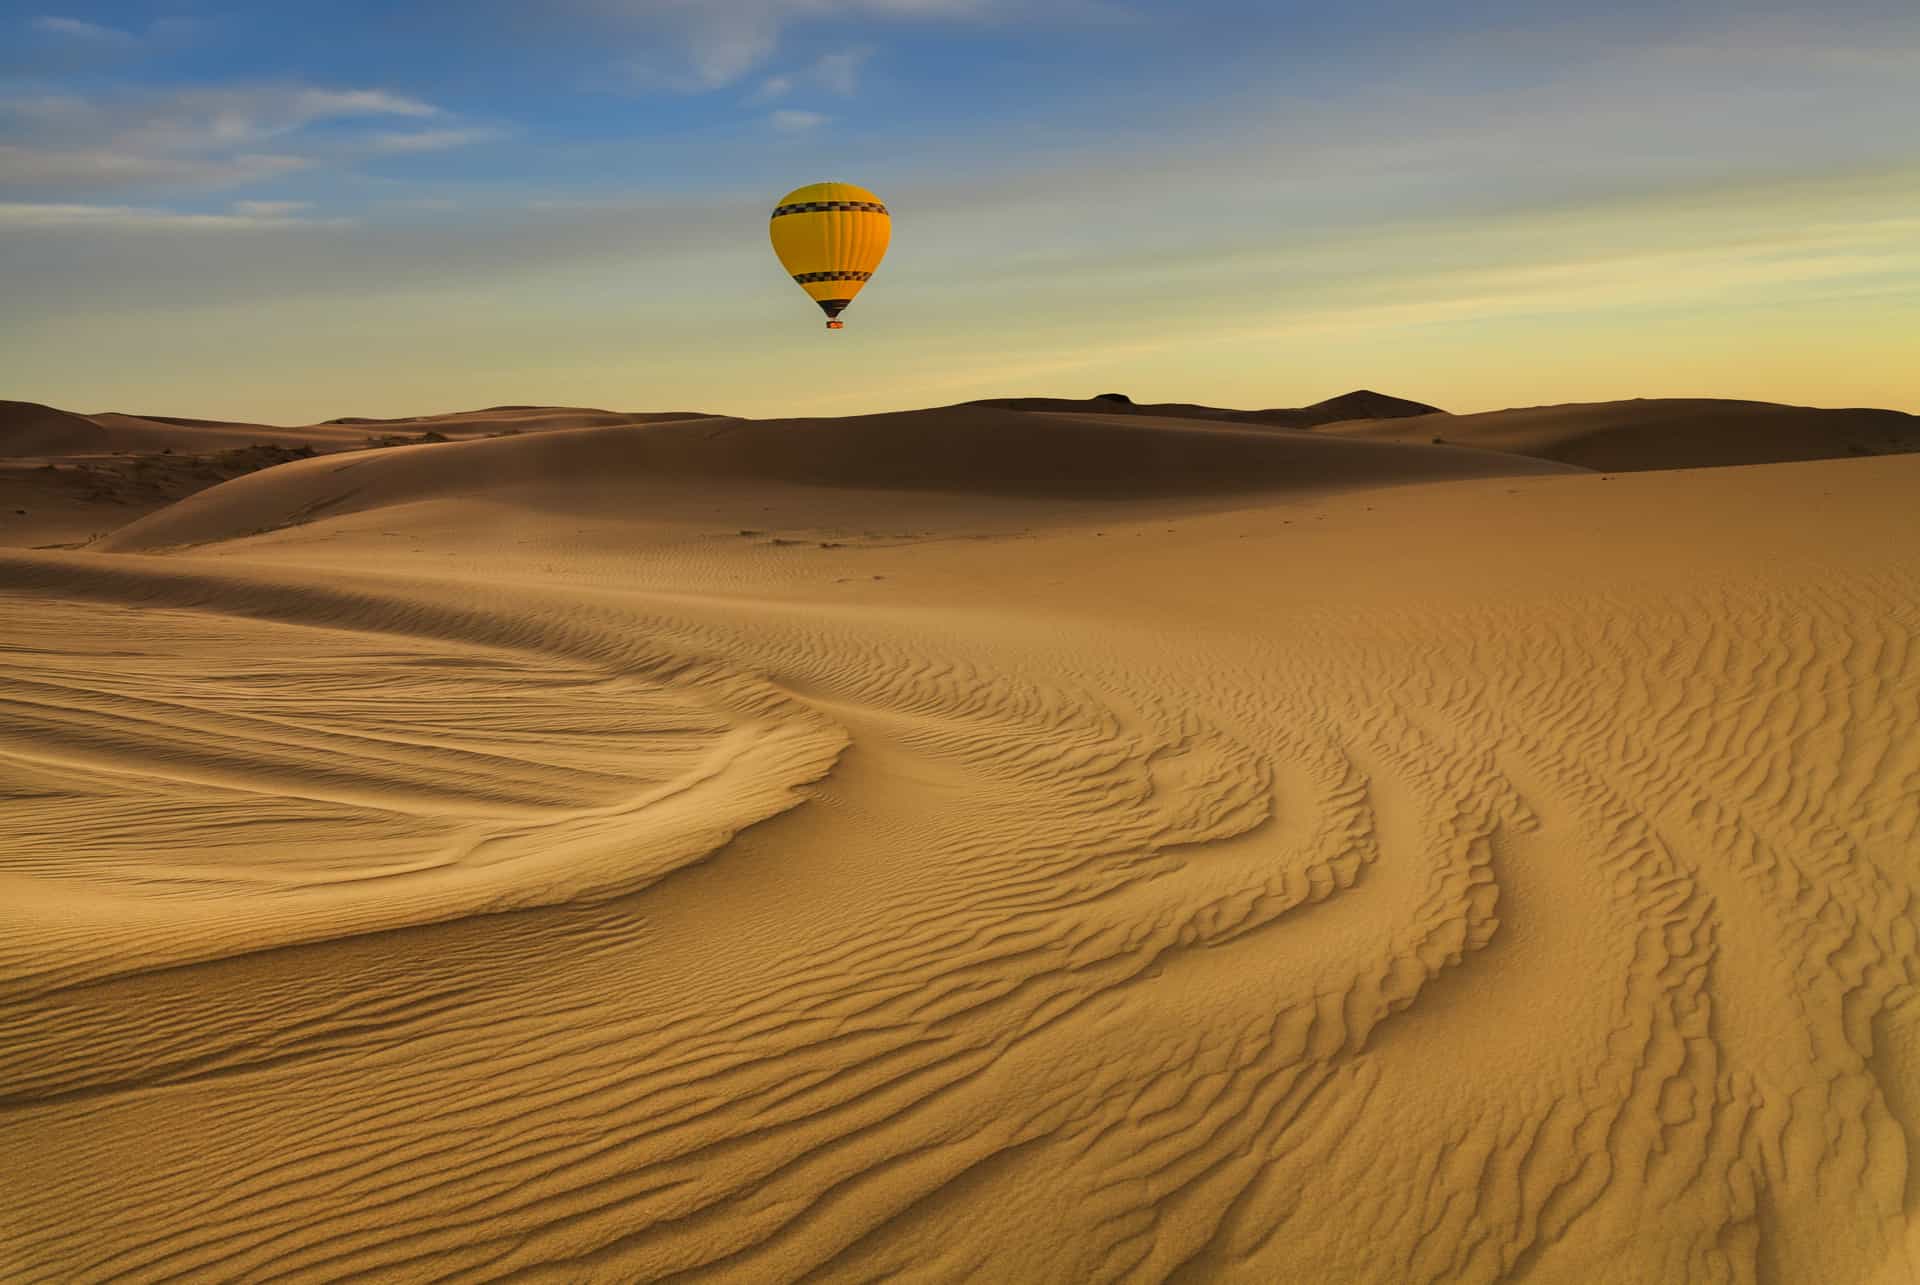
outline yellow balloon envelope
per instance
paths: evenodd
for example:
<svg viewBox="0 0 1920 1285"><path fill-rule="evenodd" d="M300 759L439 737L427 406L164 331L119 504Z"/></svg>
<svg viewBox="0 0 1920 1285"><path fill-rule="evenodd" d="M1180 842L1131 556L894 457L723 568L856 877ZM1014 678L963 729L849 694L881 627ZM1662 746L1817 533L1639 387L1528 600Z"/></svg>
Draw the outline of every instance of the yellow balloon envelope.
<svg viewBox="0 0 1920 1285"><path fill-rule="evenodd" d="M770 235L775 253L786 270L826 314L828 329L842 328L839 315L868 282L884 256L890 240L890 218L886 206L872 192L848 183L824 182L797 188L782 198L770 216Z"/></svg>

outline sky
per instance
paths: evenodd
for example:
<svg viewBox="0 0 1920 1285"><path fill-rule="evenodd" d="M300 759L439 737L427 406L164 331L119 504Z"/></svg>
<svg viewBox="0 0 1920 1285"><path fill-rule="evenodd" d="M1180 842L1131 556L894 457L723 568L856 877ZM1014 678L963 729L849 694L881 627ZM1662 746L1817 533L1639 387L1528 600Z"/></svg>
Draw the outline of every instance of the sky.
<svg viewBox="0 0 1920 1285"><path fill-rule="evenodd" d="M1292 406L1366 386L1459 411L1628 397L1711 396L1920 411L1920 7L1911 0L1344 0L615 0L211 1L0 0L0 396L64 407L292 423L530 403L775 415L847 414L1000 396L1100 394L1245 407ZM837 334L779 268L766 241L767 211L791 188L831 178L871 187L893 210L893 248Z"/></svg>

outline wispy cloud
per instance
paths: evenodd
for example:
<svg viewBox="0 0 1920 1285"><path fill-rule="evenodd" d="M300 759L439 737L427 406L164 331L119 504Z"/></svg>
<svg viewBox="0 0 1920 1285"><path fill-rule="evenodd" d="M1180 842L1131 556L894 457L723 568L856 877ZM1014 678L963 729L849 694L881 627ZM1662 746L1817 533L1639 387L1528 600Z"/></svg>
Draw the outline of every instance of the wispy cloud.
<svg viewBox="0 0 1920 1285"><path fill-rule="evenodd" d="M811 70L811 78L828 91L843 96L852 96L857 90L860 70L872 53L871 48L855 48L823 55L815 62Z"/></svg>
<svg viewBox="0 0 1920 1285"><path fill-rule="evenodd" d="M382 154L402 154L440 151L499 141L509 136L506 131L490 128L451 128L408 132L382 132L372 135L367 141L368 150Z"/></svg>
<svg viewBox="0 0 1920 1285"><path fill-rule="evenodd" d="M686 90L714 90L735 84L774 58L787 29L801 23L822 24L853 19L904 21L995 21L1015 17L1038 18L1105 10L1094 0L762 0L580 0L592 8L614 16L676 46L683 62L671 68L646 59L628 65L638 81L645 85ZM865 53L831 55L827 74L848 85Z"/></svg>
<svg viewBox="0 0 1920 1285"><path fill-rule="evenodd" d="M441 115L441 109L418 99L382 90L337 90L303 89L290 98L288 115L301 122L326 117L389 115L424 117Z"/></svg>
<svg viewBox="0 0 1920 1285"><path fill-rule="evenodd" d="M265 219L283 219L310 208L312 203L301 201L269 201L243 200L233 202L230 207L236 215Z"/></svg>
<svg viewBox="0 0 1920 1285"><path fill-rule="evenodd" d="M132 187L146 185L221 188L268 180L310 167L315 162L304 156L270 153L235 153L218 157L108 148L92 149L34 148L0 144L0 189Z"/></svg>
<svg viewBox="0 0 1920 1285"><path fill-rule="evenodd" d="M226 213L189 212L139 206L0 202L0 228L62 230L209 231L255 230L296 226L340 226L344 220L307 220L296 217L308 204L301 202L235 202Z"/></svg>
<svg viewBox="0 0 1920 1285"><path fill-rule="evenodd" d="M815 111L791 109L781 109L771 112L769 119L773 127L780 132L792 134L808 132L817 128L827 122L829 118L825 115Z"/></svg>
<svg viewBox="0 0 1920 1285"><path fill-rule="evenodd" d="M261 86L238 88L196 88L95 99L60 94L0 102L0 121L11 121L17 141L0 145L0 189L91 189L140 187L224 187L269 179L318 164L318 157L288 150L287 139L317 124L388 118L427 120L445 117L441 109L423 100L382 89ZM414 135L375 135L374 150L427 150L476 140L475 132L449 129ZM393 145L389 138L424 138L424 143Z"/></svg>
<svg viewBox="0 0 1920 1285"><path fill-rule="evenodd" d="M42 34L99 44L127 46L135 43L136 38L127 31L75 18L60 16L42 16L33 19L29 24L33 30Z"/></svg>
<svg viewBox="0 0 1920 1285"><path fill-rule="evenodd" d="M800 91L824 92L843 98L854 96L858 89L859 71L874 52L868 46L821 55L804 69L767 76L745 101L751 104L761 104L784 100ZM781 125L777 121L775 126L792 131L794 124Z"/></svg>
<svg viewBox="0 0 1920 1285"><path fill-rule="evenodd" d="M754 93L749 101L762 102L780 99L791 93L795 87L794 79L787 75L774 75L765 79Z"/></svg>

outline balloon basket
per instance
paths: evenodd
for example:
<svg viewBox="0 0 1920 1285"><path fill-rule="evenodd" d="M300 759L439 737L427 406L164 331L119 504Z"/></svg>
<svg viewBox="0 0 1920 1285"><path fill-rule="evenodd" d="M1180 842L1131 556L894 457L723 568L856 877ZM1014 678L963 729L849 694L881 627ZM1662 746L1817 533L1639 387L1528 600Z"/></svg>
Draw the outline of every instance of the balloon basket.
<svg viewBox="0 0 1920 1285"><path fill-rule="evenodd" d="M844 328L844 323L837 320L830 320L826 322L826 328L830 330L838 330Z"/></svg>

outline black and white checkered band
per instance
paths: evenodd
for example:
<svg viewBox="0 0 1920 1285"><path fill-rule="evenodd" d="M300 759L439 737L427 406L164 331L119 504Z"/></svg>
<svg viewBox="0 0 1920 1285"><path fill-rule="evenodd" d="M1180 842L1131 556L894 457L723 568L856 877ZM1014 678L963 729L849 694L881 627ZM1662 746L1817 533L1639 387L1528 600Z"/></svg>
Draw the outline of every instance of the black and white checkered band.
<svg viewBox="0 0 1920 1285"><path fill-rule="evenodd" d="M794 281L802 285L830 281L868 281L873 273L868 271L835 270L794 274Z"/></svg>
<svg viewBox="0 0 1920 1285"><path fill-rule="evenodd" d="M850 201L822 201L790 204L776 207L770 218L776 218L790 214L843 211L854 211L869 212L887 215L889 210L880 202Z"/></svg>

